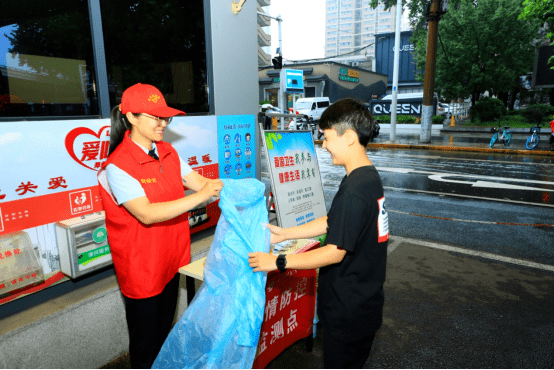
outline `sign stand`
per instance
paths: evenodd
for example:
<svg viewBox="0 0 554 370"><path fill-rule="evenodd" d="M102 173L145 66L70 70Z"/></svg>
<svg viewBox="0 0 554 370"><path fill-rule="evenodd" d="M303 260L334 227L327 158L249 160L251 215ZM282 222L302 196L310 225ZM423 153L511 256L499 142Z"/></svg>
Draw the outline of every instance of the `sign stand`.
<svg viewBox="0 0 554 370"><path fill-rule="evenodd" d="M271 182L272 198L269 199L269 205L275 200L275 205L278 225L283 228L287 228L304 224L326 215L326 209L320 174L312 134L308 129L300 131L264 131L262 136L263 146L268 163L268 170Z"/></svg>

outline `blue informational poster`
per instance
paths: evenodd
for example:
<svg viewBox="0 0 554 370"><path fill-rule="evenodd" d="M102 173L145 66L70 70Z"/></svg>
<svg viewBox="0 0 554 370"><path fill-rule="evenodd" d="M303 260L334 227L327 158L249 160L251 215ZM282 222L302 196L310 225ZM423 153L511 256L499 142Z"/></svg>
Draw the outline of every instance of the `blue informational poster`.
<svg viewBox="0 0 554 370"><path fill-rule="evenodd" d="M229 116L218 116L218 132L219 158L219 178L241 179L246 178L255 178L256 170L255 143L255 115L231 115Z"/></svg>
<svg viewBox="0 0 554 370"><path fill-rule="evenodd" d="M326 209L320 174L311 131L265 131L263 137L263 147L265 151L272 185L272 191L276 201L278 221L280 227L286 228L304 224L326 215Z"/></svg>

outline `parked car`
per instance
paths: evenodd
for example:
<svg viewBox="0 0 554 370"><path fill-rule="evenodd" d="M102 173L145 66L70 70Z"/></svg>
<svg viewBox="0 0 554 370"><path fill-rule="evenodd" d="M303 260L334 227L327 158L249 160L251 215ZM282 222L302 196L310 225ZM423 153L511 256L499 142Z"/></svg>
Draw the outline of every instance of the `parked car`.
<svg viewBox="0 0 554 370"><path fill-rule="evenodd" d="M437 107L437 115L443 115L448 116L448 115L450 108L449 104L438 102Z"/></svg>

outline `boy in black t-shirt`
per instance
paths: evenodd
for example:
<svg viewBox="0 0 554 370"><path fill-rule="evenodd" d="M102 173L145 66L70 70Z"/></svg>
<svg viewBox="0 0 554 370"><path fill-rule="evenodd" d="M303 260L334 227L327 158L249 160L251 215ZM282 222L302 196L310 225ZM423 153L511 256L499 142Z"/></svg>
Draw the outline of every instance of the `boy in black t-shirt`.
<svg viewBox="0 0 554 370"><path fill-rule="evenodd" d="M326 136L322 146L331 154L333 164L344 166L346 172L327 215L304 225L284 229L268 224L272 234L271 242L276 243L286 240L313 237L327 233L325 246L302 254L277 256L259 252L249 254L249 263L255 272L291 269L306 269L321 268L319 277L318 313L324 329L324 367L329 368L362 368L369 355L375 333L381 325L384 299L383 285L385 280L388 233L388 215L384 206L385 198L379 175L367 156L365 148L371 137L373 120L365 105L352 99L344 99L338 101L325 110L320 119L320 127Z"/></svg>

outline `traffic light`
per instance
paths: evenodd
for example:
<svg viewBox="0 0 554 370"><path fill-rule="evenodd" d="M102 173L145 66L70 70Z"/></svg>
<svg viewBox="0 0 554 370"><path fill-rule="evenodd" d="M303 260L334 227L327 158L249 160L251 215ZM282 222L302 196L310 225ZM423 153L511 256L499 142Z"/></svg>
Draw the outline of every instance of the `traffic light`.
<svg viewBox="0 0 554 370"><path fill-rule="evenodd" d="M272 59L272 64L273 62L274 69L282 69L282 57L280 54Z"/></svg>

